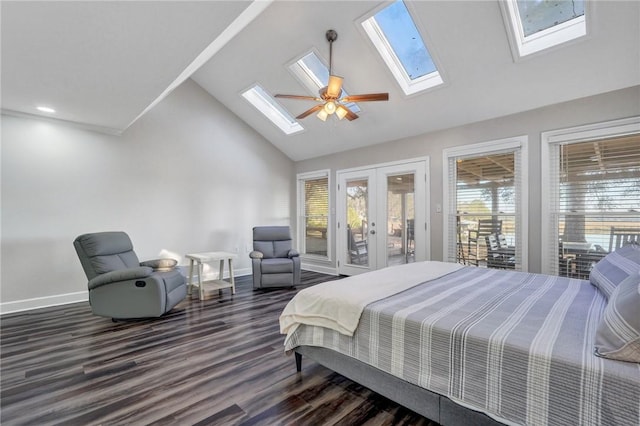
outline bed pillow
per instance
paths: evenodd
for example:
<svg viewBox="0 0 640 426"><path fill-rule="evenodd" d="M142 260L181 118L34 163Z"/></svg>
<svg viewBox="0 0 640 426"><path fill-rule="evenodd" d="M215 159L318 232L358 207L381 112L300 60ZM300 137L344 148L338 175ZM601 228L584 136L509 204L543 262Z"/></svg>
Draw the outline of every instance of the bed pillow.
<svg viewBox="0 0 640 426"><path fill-rule="evenodd" d="M640 271L640 246L633 244L629 244L610 253L598 262L591 271L589 277L591 284L598 288L605 296L608 299L618 285L630 275Z"/></svg>
<svg viewBox="0 0 640 426"><path fill-rule="evenodd" d="M624 361L640 363L640 274L633 274L621 282L613 292L605 309L603 318L597 328L595 342L595 354L601 357Z"/></svg>

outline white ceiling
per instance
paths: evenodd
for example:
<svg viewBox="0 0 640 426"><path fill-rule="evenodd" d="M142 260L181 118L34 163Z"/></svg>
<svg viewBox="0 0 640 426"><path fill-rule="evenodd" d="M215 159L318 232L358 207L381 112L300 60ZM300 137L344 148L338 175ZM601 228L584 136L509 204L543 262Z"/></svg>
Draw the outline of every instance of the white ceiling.
<svg viewBox="0 0 640 426"><path fill-rule="evenodd" d="M107 130L122 131L177 78L179 74L252 2L185 2L73 1L21 2L1 1L2 67L2 109L29 114L40 114L34 107L45 104L56 109L56 118L103 128Z"/></svg>
<svg viewBox="0 0 640 426"><path fill-rule="evenodd" d="M513 60L499 3L495 1L419 1L407 2L446 83L441 87L409 97L404 95L359 25L359 20L382 4L377 1L275 1L228 42L191 76L197 83L295 161L479 121L640 84L640 1L591 1L588 37L521 60ZM58 110L56 118L109 129L124 130L217 38L249 6L250 2L2 2L2 110L39 115L34 106L45 102ZM328 63L328 46L324 33L331 28L339 33L333 53L334 73L343 76L348 93L390 92L390 102L361 103L360 118L354 121L319 120L312 115L301 121L306 131L288 137L263 116L239 94L256 82L272 93L308 94L286 66L314 48ZM294 116L314 105L306 101L280 100Z"/></svg>

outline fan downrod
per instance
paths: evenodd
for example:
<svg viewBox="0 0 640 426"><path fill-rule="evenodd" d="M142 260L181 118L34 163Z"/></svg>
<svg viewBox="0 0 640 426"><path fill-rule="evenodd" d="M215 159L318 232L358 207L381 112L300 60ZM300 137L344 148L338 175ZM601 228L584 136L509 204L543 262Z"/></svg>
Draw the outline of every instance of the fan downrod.
<svg viewBox="0 0 640 426"><path fill-rule="evenodd" d="M328 40L329 44L329 74L332 75L332 45L335 40L337 40L338 35L336 31L332 29L326 31L326 39Z"/></svg>

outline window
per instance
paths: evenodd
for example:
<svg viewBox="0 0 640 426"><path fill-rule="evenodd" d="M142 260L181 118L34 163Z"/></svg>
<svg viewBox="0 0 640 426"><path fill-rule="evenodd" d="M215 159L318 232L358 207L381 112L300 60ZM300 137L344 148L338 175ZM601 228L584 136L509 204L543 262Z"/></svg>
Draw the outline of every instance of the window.
<svg viewBox="0 0 640 426"><path fill-rule="evenodd" d="M362 26L405 94L410 95L441 84L443 81L420 33L404 2L398 0L378 12L362 22Z"/></svg>
<svg viewBox="0 0 640 426"><path fill-rule="evenodd" d="M547 273L587 279L593 264L615 249L631 236L640 237L640 120L636 120L635 126L639 129L633 132L633 118L630 125L620 124L587 127L543 134L543 164L548 164L548 171L543 171L543 187L549 188L544 214L546 237L543 241L543 270Z"/></svg>
<svg viewBox="0 0 640 426"><path fill-rule="evenodd" d="M526 244L527 220L526 214L527 186L522 184L527 180L526 157L527 137L515 138L444 150L445 213L444 234L445 249L444 260L471 265L492 268L527 270Z"/></svg>
<svg viewBox="0 0 640 426"><path fill-rule="evenodd" d="M329 198L329 171L320 171L311 173L299 174L297 179L298 185L298 229L300 233L299 244L299 249L301 254L329 258Z"/></svg>
<svg viewBox="0 0 640 426"><path fill-rule="evenodd" d="M304 128L271 96L259 85L255 85L241 94L247 100L275 125L288 135L302 131Z"/></svg>
<svg viewBox="0 0 640 426"><path fill-rule="evenodd" d="M314 96L318 96L318 90L328 85L329 77L329 70L314 52L310 52L297 61L290 65L289 69L309 91ZM355 113L362 111L356 103L344 103L349 109ZM349 95L342 87L341 98Z"/></svg>
<svg viewBox="0 0 640 426"><path fill-rule="evenodd" d="M518 0L516 4L524 36L528 37L535 33L546 30L574 19L584 16L584 1L577 0L551 1L544 1Z"/></svg>
<svg viewBox="0 0 640 426"><path fill-rule="evenodd" d="M585 0L502 0L501 5L506 25L509 29L510 40L514 53L514 57L522 57L586 35Z"/></svg>

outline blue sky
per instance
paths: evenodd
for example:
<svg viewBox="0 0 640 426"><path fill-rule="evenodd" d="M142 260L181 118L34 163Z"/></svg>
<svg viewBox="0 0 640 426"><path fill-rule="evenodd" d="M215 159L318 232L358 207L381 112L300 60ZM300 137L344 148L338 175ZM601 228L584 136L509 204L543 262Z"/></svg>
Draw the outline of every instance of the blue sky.
<svg viewBox="0 0 640 426"><path fill-rule="evenodd" d="M375 19L396 54L400 60L407 73L412 80L436 71L435 65L413 20L403 2L399 0L375 14Z"/></svg>

